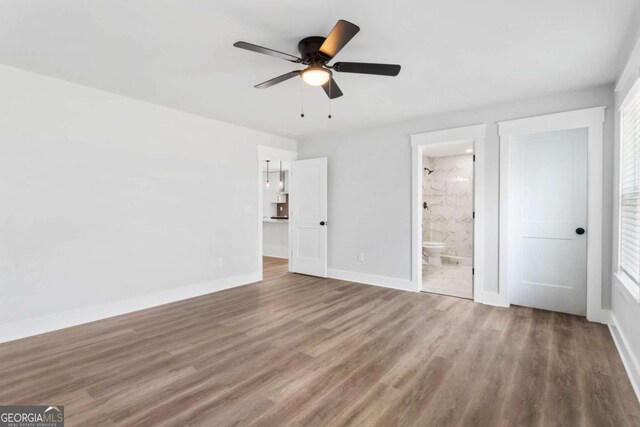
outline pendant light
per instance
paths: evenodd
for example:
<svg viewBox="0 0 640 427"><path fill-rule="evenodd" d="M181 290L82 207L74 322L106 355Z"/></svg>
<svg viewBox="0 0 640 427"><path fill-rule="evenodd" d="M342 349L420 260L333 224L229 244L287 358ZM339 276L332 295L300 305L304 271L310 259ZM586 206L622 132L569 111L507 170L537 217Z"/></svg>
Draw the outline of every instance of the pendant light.
<svg viewBox="0 0 640 427"><path fill-rule="evenodd" d="M266 160L267 171L266 172L266 187L269 188L270 186L269 166L269 164L270 160Z"/></svg>
<svg viewBox="0 0 640 427"><path fill-rule="evenodd" d="M282 169L282 162L280 159L280 163L279 180L279 185L280 189L284 189L284 175Z"/></svg>

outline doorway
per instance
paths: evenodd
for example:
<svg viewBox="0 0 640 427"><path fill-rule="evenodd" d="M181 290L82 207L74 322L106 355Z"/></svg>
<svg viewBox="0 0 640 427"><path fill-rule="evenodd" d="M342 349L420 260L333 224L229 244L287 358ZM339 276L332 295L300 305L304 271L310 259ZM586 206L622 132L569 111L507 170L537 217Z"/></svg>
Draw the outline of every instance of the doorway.
<svg viewBox="0 0 640 427"><path fill-rule="evenodd" d="M472 299L477 302L485 302L483 273L484 253L484 143L486 131L485 124L428 132L411 135L412 155L412 284L415 291L424 291Z"/></svg>
<svg viewBox="0 0 640 427"><path fill-rule="evenodd" d="M474 140L462 141L422 147L423 163L422 249L423 253L422 272L422 291L459 297L473 299L473 282L474 174Z"/></svg>
<svg viewBox="0 0 640 427"><path fill-rule="evenodd" d="M290 171L292 163L297 159L297 153L265 146L258 146L258 196L258 204L259 220L258 224L259 242L258 259L259 269L265 279L284 274L290 270L290 226L289 222L290 202Z"/></svg>
<svg viewBox="0 0 640 427"><path fill-rule="evenodd" d="M263 275L267 278L278 276L287 272L289 259L289 243L290 239L289 232L289 178L290 162L273 156L265 159L263 165L263 202L262 206L263 236Z"/></svg>
<svg viewBox="0 0 640 427"><path fill-rule="evenodd" d="M328 192L327 169L327 158L297 160L298 153L264 146L258 146L258 262L260 279L290 272L323 277L327 277L327 241L329 222L327 216L327 198Z"/></svg>

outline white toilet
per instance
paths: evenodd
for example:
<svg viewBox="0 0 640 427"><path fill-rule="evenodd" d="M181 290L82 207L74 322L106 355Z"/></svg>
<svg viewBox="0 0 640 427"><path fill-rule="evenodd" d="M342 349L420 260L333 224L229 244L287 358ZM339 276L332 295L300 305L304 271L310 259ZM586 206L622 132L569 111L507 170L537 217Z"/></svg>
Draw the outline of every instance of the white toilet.
<svg viewBox="0 0 640 427"><path fill-rule="evenodd" d="M446 248L445 244L442 242L425 241L423 244L423 249L427 257L427 263L430 265L442 265L441 257L440 255L442 251Z"/></svg>

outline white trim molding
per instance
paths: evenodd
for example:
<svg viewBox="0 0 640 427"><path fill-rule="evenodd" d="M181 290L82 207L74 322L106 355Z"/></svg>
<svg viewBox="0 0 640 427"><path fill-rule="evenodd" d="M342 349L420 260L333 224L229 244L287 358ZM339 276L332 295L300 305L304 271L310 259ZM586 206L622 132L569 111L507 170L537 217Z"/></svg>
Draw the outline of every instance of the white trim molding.
<svg viewBox="0 0 640 427"><path fill-rule="evenodd" d="M640 403L640 361L636 358L622 329L621 329L615 314L611 313L609 328L615 344L638 400Z"/></svg>
<svg viewBox="0 0 640 427"><path fill-rule="evenodd" d="M636 41L621 73L616 81L614 91L627 94L626 93L640 76L640 36Z"/></svg>
<svg viewBox="0 0 640 427"><path fill-rule="evenodd" d="M587 320L606 324L609 320L608 311L602 308L602 255L603 233L602 217L603 213L603 124L605 120L605 106L520 119L498 122L500 141L500 200L499 287L498 292L501 305L508 306L510 302L508 292L508 267L509 263L508 244L508 208L507 204L509 168L509 157L511 137L519 135L569 129L588 128L588 160L587 227L589 231L587 243Z"/></svg>
<svg viewBox="0 0 640 427"><path fill-rule="evenodd" d="M416 291L413 287L410 280L396 278L357 272L328 268L328 277L334 279L369 285L371 285L393 289L412 292Z"/></svg>
<svg viewBox="0 0 640 427"><path fill-rule="evenodd" d="M423 164L422 154L425 146L440 144L449 144L465 140L473 142L475 159L474 172L474 209L475 213L474 230L474 246L473 263L475 271L474 278L474 301L487 304L493 304L493 300L488 296L484 286L484 273L485 269L484 252L484 222L485 150L486 124L468 126L428 132L410 135L412 151L412 276L411 284L414 291L420 291L422 287L422 186Z"/></svg>
<svg viewBox="0 0 640 427"><path fill-rule="evenodd" d="M91 306L9 323L0 324L0 343L14 340L79 325L170 303L258 282L260 274L256 272L166 290Z"/></svg>

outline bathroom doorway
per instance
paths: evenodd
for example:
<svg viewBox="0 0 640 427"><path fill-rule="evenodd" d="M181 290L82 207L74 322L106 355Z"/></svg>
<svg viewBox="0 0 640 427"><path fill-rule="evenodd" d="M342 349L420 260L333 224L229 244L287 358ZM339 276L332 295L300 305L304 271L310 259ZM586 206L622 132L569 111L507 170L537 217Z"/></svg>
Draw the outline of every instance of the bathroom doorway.
<svg viewBox="0 0 640 427"><path fill-rule="evenodd" d="M484 143L486 132L485 124L435 131L411 135L412 157L412 283L414 290L471 299L477 302L484 302L488 293L483 289L484 237Z"/></svg>
<svg viewBox="0 0 640 427"><path fill-rule="evenodd" d="M473 140L424 147L422 155L423 171L422 178L423 199L422 214L422 291L473 299L473 243L474 221L474 153Z"/></svg>

